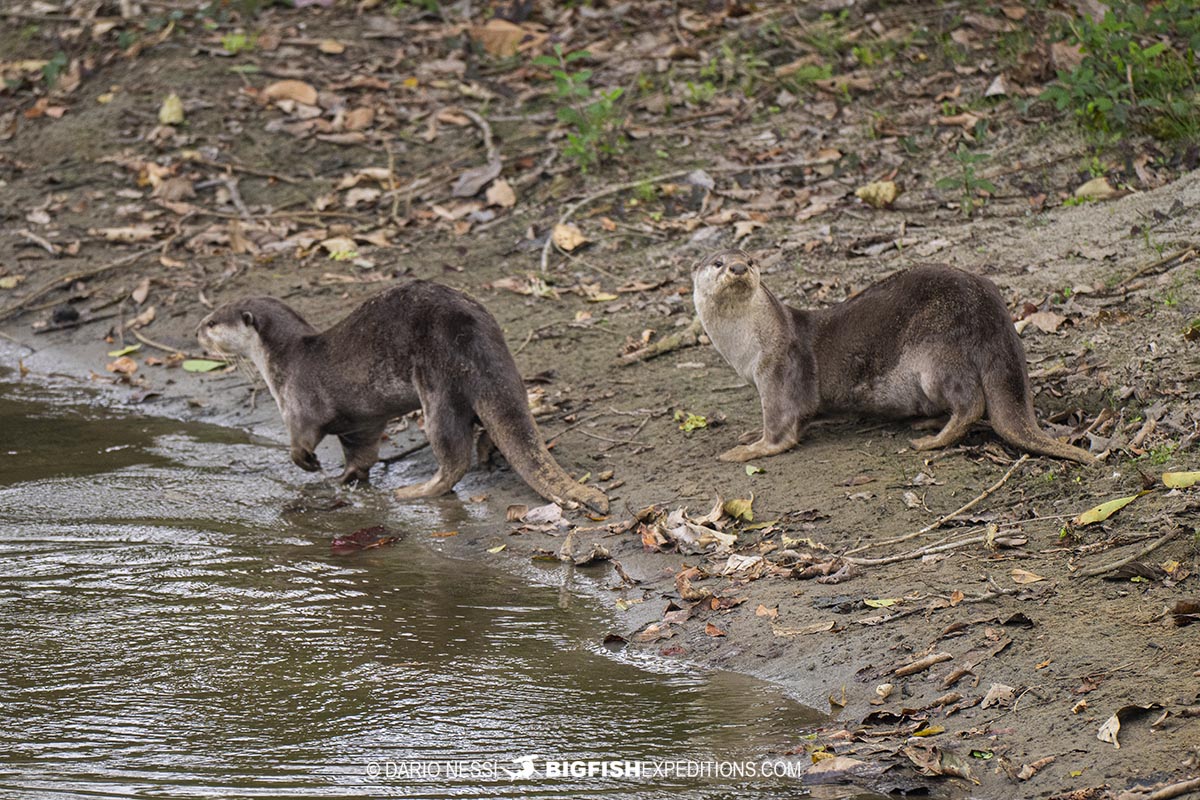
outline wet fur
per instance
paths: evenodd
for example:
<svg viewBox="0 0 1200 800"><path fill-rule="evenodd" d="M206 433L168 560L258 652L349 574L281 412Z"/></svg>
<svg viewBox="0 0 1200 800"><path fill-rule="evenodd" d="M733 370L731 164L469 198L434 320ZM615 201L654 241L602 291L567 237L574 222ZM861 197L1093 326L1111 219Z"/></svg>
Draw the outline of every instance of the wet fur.
<svg viewBox="0 0 1200 800"><path fill-rule="evenodd" d="M581 503L606 514L608 501L601 491L573 481L550 456L529 410L526 390L498 323L480 303L448 287L424 281L412 281L377 294L326 331L318 331L281 300L253 296L224 305L202 320L197 337L206 348L250 358L265 379L291 436L291 459L304 470L320 469L314 450L326 435L338 436L346 459L342 482L365 482L375 461L386 422L420 408L424 413L426 434L439 466L431 480L396 490L402 498L435 496L449 491L468 469L475 446L474 422L481 422L490 438L522 478L544 498L566 505Z"/></svg>
<svg viewBox="0 0 1200 800"><path fill-rule="evenodd" d="M917 450L945 447L959 441L974 422L986 416L1001 438L1020 449L1084 463L1094 462L1092 454L1049 437L1036 423L1024 350L997 288L987 279L947 266L921 266L892 275L842 303L824 310L800 310L784 305L762 284L754 260L742 250L714 253L699 264L693 273L695 305L702 324L717 350L759 391L765 426L760 440L725 451L721 460L744 461L783 452L798 443L807 420L822 412L862 412L891 418L950 416L939 433L911 441Z"/></svg>

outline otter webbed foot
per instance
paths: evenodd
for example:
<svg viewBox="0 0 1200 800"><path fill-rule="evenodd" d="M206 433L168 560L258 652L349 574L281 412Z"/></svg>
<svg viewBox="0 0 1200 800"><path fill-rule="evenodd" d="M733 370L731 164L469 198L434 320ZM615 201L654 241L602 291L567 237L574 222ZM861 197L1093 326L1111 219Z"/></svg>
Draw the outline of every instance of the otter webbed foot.
<svg viewBox="0 0 1200 800"><path fill-rule="evenodd" d="M777 443L771 443L761 439L751 444L737 446L723 453L718 457L720 461L740 463L785 452L795 445L797 441L789 441L785 440Z"/></svg>
<svg viewBox="0 0 1200 800"><path fill-rule="evenodd" d="M300 468L310 472L320 471L321 468L319 460L313 451L296 447L292 447L290 453L293 463Z"/></svg>
<svg viewBox="0 0 1200 800"><path fill-rule="evenodd" d="M369 475L369 469L364 469L359 467L347 465L338 482L344 485L355 484L359 486L367 486L370 484Z"/></svg>

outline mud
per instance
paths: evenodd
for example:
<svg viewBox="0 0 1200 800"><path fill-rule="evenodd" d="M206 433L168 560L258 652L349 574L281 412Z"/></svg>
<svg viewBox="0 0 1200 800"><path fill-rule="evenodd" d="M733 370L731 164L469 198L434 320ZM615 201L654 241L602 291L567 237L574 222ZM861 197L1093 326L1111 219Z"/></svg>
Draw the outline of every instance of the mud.
<svg viewBox="0 0 1200 800"><path fill-rule="evenodd" d="M538 420L564 468L607 489L614 513L602 522L575 516L574 545L602 544L634 583L604 564L577 568L592 596L615 606L627 646L769 678L836 719L822 731L796 731L796 747L888 767L871 788L912 788L920 780L944 796L1047 797L1081 789L1114 795L1133 786L1181 780L1200 770L1200 625L1177 626L1169 608L1198 592L1197 490L1164 491L1159 474L1200 467L1194 444L1200 413L1196 342L1185 334L1199 316L1200 172L1105 202L1035 209L1022 197L996 200L970 220L917 186L885 211L856 203L851 192L869 176L840 167L819 184L835 199L827 212L800 221L770 214L738 244L765 264L764 279L786 302L815 306L835 302L898 268L934 260L991 277L1022 324L1039 414L1048 431L1110 455L1094 468L1030 457L975 507L925 534L884 546L932 524L1002 480L1019 456L981 425L961 447L935 454L911 451L908 426L875 420L824 419L788 454L755 462L756 474L715 458L760 421L757 399L711 347L701 344L628 366L620 358L650 331L654 341L690 323L690 265L711 249L733 244L733 227L709 225L643 235L604 234L600 219L629 216L631 192L616 193L581 209L577 220L596 241L574 255L554 254L548 274L538 273L543 240L565 204L631 176L563 174L535 187L530 201L461 235L441 224L404 226L388 248L362 248L370 267L293 254L176 253L164 264L147 257L41 298L6 321L5 365L21 365L30 381L62 376L102 387L112 400L158 414L248 428L287 459L278 412L260 383L237 371L196 374L144 361L171 355L143 343L132 378L113 378L107 353L138 342L124 325L149 303L159 314L141 333L169 350L198 354L192 331L209 306L250 292L280 295L316 325L332 323L386 282L410 276L442 281L475 295L498 317L521 368L552 409ZM241 79L180 43L143 53L139 68L117 61L83 83L66 118L23 122L3 161L4 267L27 280L0 295L5 306L50 279L113 262L133 249L87 236L86 229L118 224L129 173L96 157L129 148L155 156L143 139L162 89L186 77L222 103L237 95ZM298 141L262 131L266 112L254 107L247 137L232 136L222 107L191 110L190 141L223 140L238 163L299 177L294 185L243 172L238 181L246 204L277 209L327 190L337 175L386 162L385 148ZM651 506L703 515L717 500L753 497L754 530L741 526L736 553L766 558L759 568L723 575L730 553L648 552L633 516ZM443 539L441 547L527 572L531 557L560 551L565 538L503 521L509 504L539 504L511 471L473 471L448 503L486 503L505 549L492 554L496 539ZM1074 173L1062 163L1079 143L1062 127L1002 131L996 158L1017 169L1035 163L1040 182L1062 186ZM479 163L479 144L469 127L399 148L405 174ZM56 193L67 196L55 233L85 241L77 255L52 256L19 235L26 210ZM944 543L947 550L852 567L837 583L794 578L783 551L804 552L820 563L848 553L880 560ZM755 134L814 125L802 108L756 123L748 121L695 134L749 141ZM811 138L849 153L872 147L854 123L867 115L852 107ZM428 475L436 467L427 449L390 468L376 467L376 492ZM40 335L30 328L63 303L116 317ZM1097 504L1144 488L1156 489L1102 524L1079 528L1068 521ZM1134 571L1080 574L1131 555L1172 532ZM492 284L531 276L558 290L557 297L521 295ZM393 432L385 456L423 441L416 422ZM722 601L680 598L677 575L692 566L692 584ZM94 103L110 84L136 82L119 106ZM1120 748L1097 738L1102 725L1121 709ZM660 170L636 149L623 164L633 177ZM669 603L691 611L649 642ZM353 38L361 23L342 15L326 33ZM385 222L383 206L347 219L366 228ZM675 412L705 415L708 427L684 432ZM520 143L527 125L496 123L501 139ZM909 676L902 668L932 653L950 657ZM755 175L740 187L787 188L777 176ZM676 153L669 168L711 166L700 157ZM717 194L732 203L740 184L719 175ZM328 443L319 452L332 480L339 458ZM138 307L129 294L148 276L150 296ZM928 162L914 169L914 184L936 169ZM1018 584L1015 569L1042 579ZM872 244L901 242L869 256Z"/></svg>

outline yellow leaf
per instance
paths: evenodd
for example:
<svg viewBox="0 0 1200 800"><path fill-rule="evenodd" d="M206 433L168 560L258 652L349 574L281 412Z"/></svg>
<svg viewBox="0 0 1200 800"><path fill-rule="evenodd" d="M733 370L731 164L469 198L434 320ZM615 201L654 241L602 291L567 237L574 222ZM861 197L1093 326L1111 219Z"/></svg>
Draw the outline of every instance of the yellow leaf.
<svg viewBox="0 0 1200 800"><path fill-rule="evenodd" d="M158 115L159 122L164 125L176 125L181 124L184 120L184 110L182 102L178 95L172 92L164 100L159 110Z"/></svg>
<svg viewBox="0 0 1200 800"><path fill-rule="evenodd" d="M1188 472L1172 472L1164 473L1161 478L1164 485L1169 488L1176 489L1190 488L1198 482L1200 482L1200 471L1190 471Z"/></svg>
<svg viewBox="0 0 1200 800"><path fill-rule="evenodd" d="M487 552L493 554L498 553L506 549L506 544L502 544L491 548L488 548Z"/></svg>
<svg viewBox="0 0 1200 800"><path fill-rule="evenodd" d="M324 39L318 43L318 48L322 53L331 54L342 54L346 49L344 44L334 39Z"/></svg>
<svg viewBox="0 0 1200 800"><path fill-rule="evenodd" d="M900 194L900 189L894 181L880 181L867 184L857 189L855 195L869 205L875 208L885 208L891 205Z"/></svg>
<svg viewBox="0 0 1200 800"><path fill-rule="evenodd" d="M733 518L747 522L753 522L753 513L752 509L753 495L748 499L737 498L726 501L723 506L724 512Z"/></svg>
<svg viewBox="0 0 1200 800"><path fill-rule="evenodd" d="M1133 495L1108 501L1092 508L1078 515L1073 521L1074 525L1084 526L1104 521L1133 501L1148 492L1144 491Z"/></svg>
<svg viewBox="0 0 1200 800"><path fill-rule="evenodd" d="M900 600L895 598L889 598L885 599L865 599L864 602L868 607L875 608L886 608L894 606L900 602Z"/></svg>
<svg viewBox="0 0 1200 800"><path fill-rule="evenodd" d="M942 733L945 731L945 727L941 725L934 725L915 732L911 735L918 737L923 737L934 736Z"/></svg>

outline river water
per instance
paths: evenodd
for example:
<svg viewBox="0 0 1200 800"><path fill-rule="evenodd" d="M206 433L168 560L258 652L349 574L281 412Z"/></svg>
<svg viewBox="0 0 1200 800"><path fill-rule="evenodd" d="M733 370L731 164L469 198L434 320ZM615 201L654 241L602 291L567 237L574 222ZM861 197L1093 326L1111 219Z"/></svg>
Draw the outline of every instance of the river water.
<svg viewBox="0 0 1200 800"><path fill-rule="evenodd" d="M530 566L526 577L441 553L432 532L472 523L436 504L420 514L388 502L387 492L338 493L351 504L331 511L335 494L287 462L285 451L234 431L115 412L81 400L77 390L0 383L0 795L9 798L108 797L652 797L669 788L679 797L774 797L800 791L795 776L746 777L747 771L801 765L804 758L782 757L820 717L771 685L729 673L697 669L644 655L608 652L599 642L611 623L591 604L564 588L566 566ZM404 535L396 545L337 556L330 549L331 537L381 523ZM701 770L734 772L735 777L688 777Z"/></svg>

